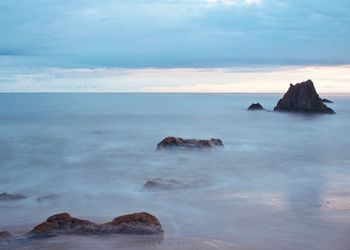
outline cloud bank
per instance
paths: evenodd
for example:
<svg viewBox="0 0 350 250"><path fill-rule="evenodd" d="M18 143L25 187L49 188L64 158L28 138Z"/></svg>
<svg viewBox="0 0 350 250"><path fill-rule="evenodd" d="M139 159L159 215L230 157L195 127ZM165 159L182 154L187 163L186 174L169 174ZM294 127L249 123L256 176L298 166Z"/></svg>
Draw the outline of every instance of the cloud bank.
<svg viewBox="0 0 350 250"><path fill-rule="evenodd" d="M0 31L2 35L0 41L0 63L5 60L3 56L12 56L13 65L63 67L221 67L237 65L275 64L294 65L333 64L350 64L350 59L350 18L347 11L350 7L350 2L346 0L331 1L325 0L189 0L136 0L132 1L92 0L74 0L70 1L52 0L1 0L0 5Z"/></svg>

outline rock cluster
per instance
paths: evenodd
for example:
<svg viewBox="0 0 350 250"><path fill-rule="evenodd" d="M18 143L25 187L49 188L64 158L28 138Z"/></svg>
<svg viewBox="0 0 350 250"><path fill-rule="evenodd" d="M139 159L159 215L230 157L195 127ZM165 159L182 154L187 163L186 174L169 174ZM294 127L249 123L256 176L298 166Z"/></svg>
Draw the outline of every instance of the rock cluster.
<svg viewBox="0 0 350 250"><path fill-rule="evenodd" d="M333 114L335 112L330 108L329 108L323 103L321 99L317 93L313 83L311 80L307 80L307 81L293 85L291 83L288 90L283 97L279 101L273 111L281 111L300 112L323 113Z"/></svg>
<svg viewBox="0 0 350 250"><path fill-rule="evenodd" d="M159 143L158 144L156 149L158 150L176 148L199 149L208 148L212 148L218 146L224 146L222 140L218 139L203 140L193 139L185 139L178 137L167 137L164 139Z"/></svg>
<svg viewBox="0 0 350 250"><path fill-rule="evenodd" d="M31 238L46 237L64 234L135 234L158 234L163 232L162 226L157 218L149 213L143 212L125 215L116 218L110 222L102 224L98 224L93 222L72 217L69 213L62 213L51 216L44 222L34 227L27 235Z"/></svg>

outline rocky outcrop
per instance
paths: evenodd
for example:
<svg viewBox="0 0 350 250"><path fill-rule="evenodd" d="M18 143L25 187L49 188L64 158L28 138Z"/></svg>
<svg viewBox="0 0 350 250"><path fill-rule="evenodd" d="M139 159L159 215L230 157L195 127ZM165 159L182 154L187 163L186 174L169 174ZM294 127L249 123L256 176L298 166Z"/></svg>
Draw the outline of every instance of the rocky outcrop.
<svg viewBox="0 0 350 250"><path fill-rule="evenodd" d="M307 81L293 85L291 83L288 90L283 97L279 101L273 111L303 112L318 113L325 113L332 114L335 112L330 108L329 108L323 103L321 99L317 93L313 83L311 80L307 80Z"/></svg>
<svg viewBox="0 0 350 250"><path fill-rule="evenodd" d="M251 111L264 110L263 106L259 103L252 103L248 108L249 111Z"/></svg>
<svg viewBox="0 0 350 250"><path fill-rule="evenodd" d="M328 99L324 98L322 100L323 103L332 103L334 102Z"/></svg>
<svg viewBox="0 0 350 250"><path fill-rule="evenodd" d="M159 143L158 144L156 149L159 150L166 149L179 148L194 149L198 149L211 148L219 146L224 146L222 140L218 139L203 140L193 139L185 139L178 137L167 137L164 139Z"/></svg>
<svg viewBox="0 0 350 250"><path fill-rule="evenodd" d="M156 178L154 179L149 180L144 184L144 188L148 190L169 190L182 189L199 187L208 185L210 183L206 180L202 179L194 180L186 182L182 182L177 180L170 179Z"/></svg>
<svg viewBox="0 0 350 250"><path fill-rule="evenodd" d="M26 197L20 194L10 194L6 192L5 193L1 193L0 196L0 201L4 201L13 200L25 199Z"/></svg>
<svg viewBox="0 0 350 250"><path fill-rule="evenodd" d="M110 222L103 224L98 224L93 222L72 217L69 213L62 213L51 216L44 222L34 227L28 234L29 238L47 237L64 234L79 234L81 235L88 234L158 234L164 232L158 219L154 216L144 212L125 215L116 218Z"/></svg>

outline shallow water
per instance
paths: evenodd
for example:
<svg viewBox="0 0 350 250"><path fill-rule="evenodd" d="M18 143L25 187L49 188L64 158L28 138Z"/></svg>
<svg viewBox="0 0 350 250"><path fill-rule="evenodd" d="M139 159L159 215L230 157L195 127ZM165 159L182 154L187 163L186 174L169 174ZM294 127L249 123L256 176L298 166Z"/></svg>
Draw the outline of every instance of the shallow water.
<svg viewBox="0 0 350 250"><path fill-rule="evenodd" d="M0 230L10 230L18 236L52 214L65 211L79 218L92 218L97 222L107 221L122 214L140 211L150 212L159 218L165 230L164 239L155 242L142 237L110 236L106 237L62 236L41 241L18 243L17 248L52 249L94 249L98 246L107 249L123 248L132 249L292 249L350 250L350 156L349 152L350 96L323 96L336 101L328 106L335 109L337 115L307 115L267 112L250 112L245 109L253 102L258 101L266 108L271 110L281 95L199 94L0 94L0 192L18 193L26 195L27 199L12 201L0 201ZM202 152L166 151L155 152L156 143L169 135L191 138L221 138L226 146L222 149ZM186 182L204 180L206 185L174 190L150 191L144 189L143 185L147 180L160 177ZM52 196L38 201L39 196Z"/></svg>

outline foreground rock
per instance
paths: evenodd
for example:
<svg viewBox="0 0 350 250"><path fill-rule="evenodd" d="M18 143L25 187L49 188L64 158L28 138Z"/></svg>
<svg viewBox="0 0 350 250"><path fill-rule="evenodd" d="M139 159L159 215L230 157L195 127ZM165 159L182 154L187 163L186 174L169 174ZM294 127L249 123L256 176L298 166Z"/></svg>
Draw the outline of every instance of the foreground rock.
<svg viewBox="0 0 350 250"><path fill-rule="evenodd" d="M334 102L328 99L323 98L322 101L324 103L332 103Z"/></svg>
<svg viewBox="0 0 350 250"><path fill-rule="evenodd" d="M263 106L259 103L255 103L251 104L248 108L248 110L253 111L260 110L264 110Z"/></svg>
<svg viewBox="0 0 350 250"><path fill-rule="evenodd" d="M285 94L282 99L280 99L273 111L282 111L301 112L322 113L326 113L331 114L336 113L332 109L327 107L322 101L317 93L313 83L311 80L304 81L306 82L299 83L295 85L291 84L288 90Z"/></svg>
<svg viewBox="0 0 350 250"><path fill-rule="evenodd" d="M164 232L158 219L154 216L144 212L131 214L125 215L116 218L110 222L103 224L98 224L93 222L72 217L70 214L66 213L57 214L49 217L46 221L34 227L28 234L29 238L47 237L64 234L129 234L158 234Z"/></svg>
<svg viewBox="0 0 350 250"><path fill-rule="evenodd" d="M25 199L26 197L22 195L18 194L8 194L6 191L5 193L1 193L0 196L0 201L4 201L13 200Z"/></svg>
<svg viewBox="0 0 350 250"><path fill-rule="evenodd" d="M200 179L186 182L182 182L177 180L170 179L157 178L149 180L144 184L144 188L150 190L169 190L182 189L199 187L208 185L210 183L206 180Z"/></svg>
<svg viewBox="0 0 350 250"><path fill-rule="evenodd" d="M167 137L161 141L157 146L157 150L167 149L176 148L200 149L207 148L211 148L219 146L224 146L222 140L218 139L203 140L193 139L185 139L178 137Z"/></svg>

